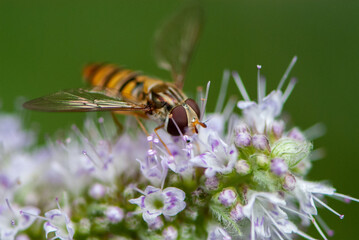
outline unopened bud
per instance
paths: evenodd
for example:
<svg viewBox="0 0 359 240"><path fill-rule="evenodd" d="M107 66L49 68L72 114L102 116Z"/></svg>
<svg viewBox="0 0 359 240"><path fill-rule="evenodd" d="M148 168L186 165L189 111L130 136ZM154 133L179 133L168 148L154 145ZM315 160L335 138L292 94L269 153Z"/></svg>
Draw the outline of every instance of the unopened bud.
<svg viewBox="0 0 359 240"><path fill-rule="evenodd" d="M108 219L111 223L117 223L123 220L124 216L124 212L121 208L114 206L109 206L105 212L105 214Z"/></svg>
<svg viewBox="0 0 359 240"><path fill-rule="evenodd" d="M271 160L271 172L278 176L282 176L284 174L288 171L288 167L284 160L280 158L275 158Z"/></svg>
<svg viewBox="0 0 359 240"><path fill-rule="evenodd" d="M245 160L240 160L236 162L235 167L237 173L241 175L247 175L250 171L250 167L247 161Z"/></svg>
<svg viewBox="0 0 359 240"><path fill-rule="evenodd" d="M266 155L262 154L258 154L257 156L256 154L256 162L259 167L264 168L268 168L270 163L270 161Z"/></svg>
<svg viewBox="0 0 359 240"><path fill-rule="evenodd" d="M291 174L287 173L284 179L283 186L284 189L288 191L290 191L294 190L296 185L296 181L295 177Z"/></svg>
<svg viewBox="0 0 359 240"><path fill-rule="evenodd" d="M208 190L213 191L211 190L216 190L218 188L219 184L218 178L214 176L214 177L207 178L205 182L205 185Z"/></svg>
<svg viewBox="0 0 359 240"><path fill-rule="evenodd" d="M165 240L174 240L178 238L178 233L177 229L172 226L168 226L170 227L165 228L162 233L162 235L164 239Z"/></svg>
<svg viewBox="0 0 359 240"><path fill-rule="evenodd" d="M219 195L218 199L222 205L227 206L228 206L232 205L235 201L237 197L237 196L236 192L231 189L224 189Z"/></svg>
<svg viewBox="0 0 359 240"><path fill-rule="evenodd" d="M266 150L270 151L269 142L266 136L265 135L261 135L257 134L252 137L252 143L255 148L262 151Z"/></svg>
<svg viewBox="0 0 359 240"><path fill-rule="evenodd" d="M250 146L251 144L252 138L250 134L246 132L239 132L241 133L236 133L235 136L234 142L236 146L241 148Z"/></svg>
<svg viewBox="0 0 359 240"><path fill-rule="evenodd" d="M90 188L89 193L89 194L92 198L97 200L100 199L105 196L106 192L106 187L101 184L97 183L95 184Z"/></svg>
<svg viewBox="0 0 359 240"><path fill-rule="evenodd" d="M288 137L299 141L303 141L306 140L306 139L303 133L297 128L293 128L288 134Z"/></svg>

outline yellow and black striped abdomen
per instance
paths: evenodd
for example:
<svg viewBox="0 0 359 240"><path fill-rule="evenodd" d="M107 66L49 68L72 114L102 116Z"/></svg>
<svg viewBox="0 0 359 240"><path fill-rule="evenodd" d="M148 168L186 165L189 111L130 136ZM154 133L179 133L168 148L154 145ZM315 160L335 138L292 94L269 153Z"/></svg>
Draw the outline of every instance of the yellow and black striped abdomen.
<svg viewBox="0 0 359 240"><path fill-rule="evenodd" d="M83 72L84 79L91 85L100 89L111 89L112 91L117 93L120 97L132 102L141 102L146 101L146 98L149 93L150 89L157 85L162 85L164 82L158 79L154 79L144 75L141 75L137 72L128 69L124 69L111 64L93 64L86 66Z"/></svg>
<svg viewBox="0 0 359 240"><path fill-rule="evenodd" d="M109 88L119 90L128 82L134 79L138 74L131 70L127 69L123 69L111 64L93 64L86 66L83 72L83 75L86 81L92 85L101 88Z"/></svg>

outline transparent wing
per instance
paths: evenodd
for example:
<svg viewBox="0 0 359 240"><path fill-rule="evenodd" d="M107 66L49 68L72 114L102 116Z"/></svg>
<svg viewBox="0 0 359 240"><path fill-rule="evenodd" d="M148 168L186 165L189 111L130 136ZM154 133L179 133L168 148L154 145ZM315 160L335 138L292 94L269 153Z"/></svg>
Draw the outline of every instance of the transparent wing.
<svg viewBox="0 0 359 240"><path fill-rule="evenodd" d="M42 97L34 99L23 104L23 106L28 109L40 111L57 112L79 112L102 111L145 111L149 110L146 106L142 105L138 105L133 103L127 102L117 97L110 96L106 95L106 91L100 91L84 89L70 89L61 91Z"/></svg>
<svg viewBox="0 0 359 240"><path fill-rule="evenodd" d="M155 37L155 55L157 62L160 67L170 71L177 87L182 88L189 61L199 37L203 23L203 12L199 5L192 5L184 8L172 17L160 28Z"/></svg>

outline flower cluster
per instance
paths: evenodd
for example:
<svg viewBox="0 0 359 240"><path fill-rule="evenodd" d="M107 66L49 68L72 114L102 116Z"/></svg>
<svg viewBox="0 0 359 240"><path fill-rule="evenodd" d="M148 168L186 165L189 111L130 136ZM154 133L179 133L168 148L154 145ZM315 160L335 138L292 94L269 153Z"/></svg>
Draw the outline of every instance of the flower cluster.
<svg viewBox="0 0 359 240"><path fill-rule="evenodd" d="M305 177L311 167L312 161L319 154L314 154L312 140L323 133L323 126L317 125L305 132L296 127L290 127L281 114L283 107L295 85L296 79L290 79L285 91L281 91L296 60L295 56L276 89L266 95L265 79L259 74L262 66L258 66L258 94L256 102L251 100L238 73L232 73L243 99L237 103L232 98L223 109L223 104L230 73L225 71L215 113L204 115L207 128L199 128L199 133L192 136L182 135L174 138L164 131L147 136L131 121L124 122L126 132L119 134L114 123L101 117L98 121L86 120L83 131L74 125L64 139L49 140L44 147L35 147L35 133L23 130L18 116L0 114L0 187L3 193L0 205L0 239L147 239L273 239L290 239L300 236L306 239L315 239L304 232L306 226L313 224L322 238L326 239L334 233L318 215L317 208L324 207L343 219L343 216L326 204L325 197L341 198L348 201L357 199L341 194L327 184L308 181ZM233 110L236 106L242 111L242 115L235 114ZM203 112L209 89L202 101Z"/></svg>

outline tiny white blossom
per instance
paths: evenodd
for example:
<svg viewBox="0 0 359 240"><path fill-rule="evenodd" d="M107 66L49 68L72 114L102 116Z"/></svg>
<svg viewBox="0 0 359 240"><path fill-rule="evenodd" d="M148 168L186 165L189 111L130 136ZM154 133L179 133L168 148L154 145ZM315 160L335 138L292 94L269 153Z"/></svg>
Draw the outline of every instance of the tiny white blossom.
<svg viewBox="0 0 359 240"><path fill-rule="evenodd" d="M216 173L228 174L228 173L232 172L236 162L238 153L234 145L229 145L225 143L222 139L220 139L218 135L214 133L209 133L207 141L207 151L191 159L191 162L196 166L206 168L205 173L206 177L214 177Z"/></svg>
<svg viewBox="0 0 359 240"><path fill-rule="evenodd" d="M133 204L137 204L141 209L143 218L148 224L151 224L156 218L162 214L165 216L175 216L180 212L186 207L186 203L184 201L185 197L185 193L181 190L177 188L173 187L169 187L165 189L161 189L150 186L147 186L142 196L138 198L129 200L129 202Z"/></svg>

